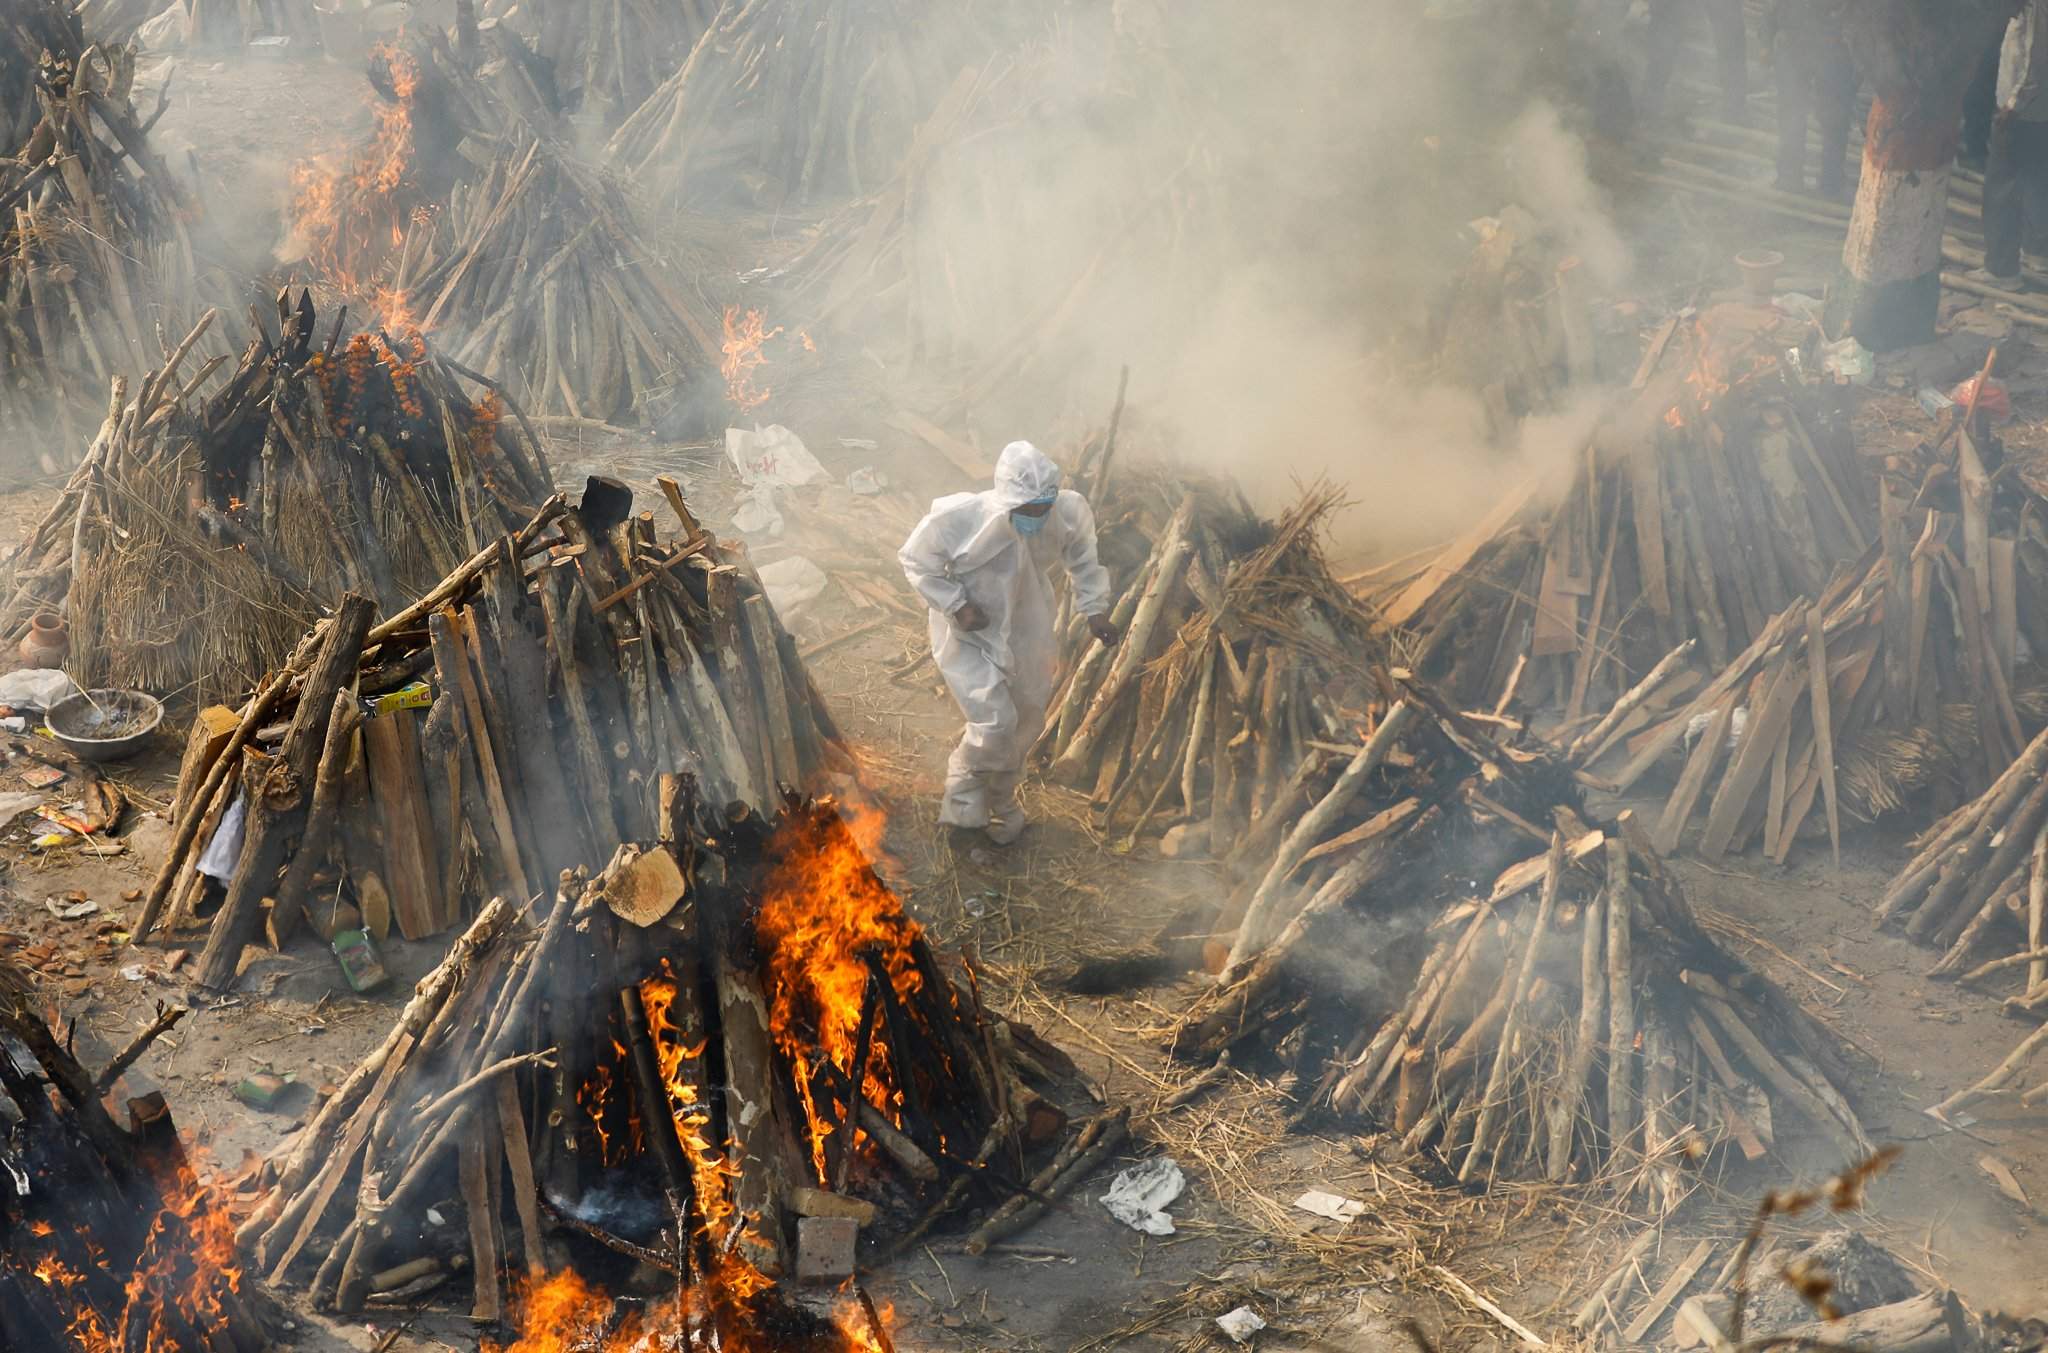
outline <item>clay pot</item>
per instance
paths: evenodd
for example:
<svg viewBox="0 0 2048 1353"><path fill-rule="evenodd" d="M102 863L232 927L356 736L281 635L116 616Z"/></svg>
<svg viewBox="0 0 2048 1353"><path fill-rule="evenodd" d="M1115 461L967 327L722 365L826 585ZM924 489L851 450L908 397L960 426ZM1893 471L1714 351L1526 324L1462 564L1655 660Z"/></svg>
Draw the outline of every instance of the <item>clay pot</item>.
<svg viewBox="0 0 2048 1353"><path fill-rule="evenodd" d="M60 615L51 611L43 611L32 618L30 627L19 648L19 653L24 663L31 668L60 668L68 654L69 640L68 627Z"/></svg>
<svg viewBox="0 0 2048 1353"><path fill-rule="evenodd" d="M1760 304L1769 302L1776 282L1786 258L1782 252L1766 249L1753 249L1737 254L1734 260L1743 277L1745 288L1753 300Z"/></svg>

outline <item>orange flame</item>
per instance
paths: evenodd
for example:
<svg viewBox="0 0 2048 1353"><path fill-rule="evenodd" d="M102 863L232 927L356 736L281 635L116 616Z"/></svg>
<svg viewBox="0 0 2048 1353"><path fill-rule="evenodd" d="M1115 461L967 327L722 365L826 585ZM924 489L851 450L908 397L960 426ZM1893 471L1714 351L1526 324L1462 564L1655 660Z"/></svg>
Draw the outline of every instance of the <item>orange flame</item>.
<svg viewBox="0 0 2048 1353"><path fill-rule="evenodd" d="M55 1227L41 1219L26 1227L31 1236L52 1246L28 1270L37 1281L62 1293L71 1306L71 1321L65 1332L72 1347L84 1353L122 1353L132 1347L132 1331L143 1331L142 1353L175 1353L189 1346L190 1334L224 1336L230 1322L223 1296L240 1291L243 1275L234 1242L234 1222L217 1198L217 1187L202 1181L190 1165L181 1165L160 1182L165 1202L151 1222L143 1244L128 1271L118 1310L104 1311L87 1296L87 1276L55 1253ZM108 1274L112 1261L92 1240L79 1238L96 1271Z"/></svg>
<svg viewBox="0 0 2048 1353"><path fill-rule="evenodd" d="M405 327L404 294L371 282L393 251L404 243L407 224L415 218L413 99L419 83L419 69L409 54L389 44L379 44L371 56L388 69L394 98L372 100L373 126L368 141L348 152L305 160L292 167L292 236L310 265L336 287L349 292L373 292L372 306L394 333Z"/></svg>
<svg viewBox="0 0 2048 1353"><path fill-rule="evenodd" d="M797 1348L840 1353L879 1353L884 1346L870 1331L864 1314L851 1299L840 1304L829 1327L807 1341L768 1333L736 1318L742 1312L708 1298L705 1285L683 1289L640 1311L624 1310L605 1292L569 1270L552 1274L525 1287L519 1297L518 1337L509 1345L483 1340L483 1353L668 1353L685 1349L718 1349L728 1353L782 1353ZM893 1324L893 1308L879 1311L885 1330Z"/></svg>
<svg viewBox="0 0 2048 1353"><path fill-rule="evenodd" d="M898 998L907 1002L923 988L924 976L916 965L912 945L922 932L872 866L887 822L879 809L847 807L842 818L827 811L811 822L793 815L781 835L784 851L765 884L755 930L766 958L770 1032L792 1067L808 1131L813 1166L821 1184L827 1181L827 1143L836 1123L850 1117L843 1110L828 1117L818 1102L816 1057L826 1058L842 1077L851 1075L857 1033L870 970L863 953L876 954ZM860 1091L868 1102L889 1111L901 1101L884 1040L872 1040Z"/></svg>
<svg viewBox="0 0 2048 1353"><path fill-rule="evenodd" d="M781 326L767 330L761 311L750 309L742 313L737 306L727 306L724 312L721 373L726 381L729 401L741 412L751 411L767 401L773 390L767 387L755 388L754 373L768 361L761 348L767 340L783 332Z"/></svg>

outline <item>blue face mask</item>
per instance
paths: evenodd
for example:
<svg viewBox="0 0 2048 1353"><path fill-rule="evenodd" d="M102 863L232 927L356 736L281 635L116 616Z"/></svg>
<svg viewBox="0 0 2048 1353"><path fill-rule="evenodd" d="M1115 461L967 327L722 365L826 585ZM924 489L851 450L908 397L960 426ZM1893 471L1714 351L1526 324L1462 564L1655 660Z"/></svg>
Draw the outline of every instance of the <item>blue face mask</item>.
<svg viewBox="0 0 2048 1353"><path fill-rule="evenodd" d="M1042 532L1050 516L1050 509L1057 498L1057 494L1051 494L1042 498L1033 500L1024 506L1044 506L1048 511L1036 516L1022 514L1014 510L1010 514L1010 520L1019 534L1027 537L1036 536Z"/></svg>

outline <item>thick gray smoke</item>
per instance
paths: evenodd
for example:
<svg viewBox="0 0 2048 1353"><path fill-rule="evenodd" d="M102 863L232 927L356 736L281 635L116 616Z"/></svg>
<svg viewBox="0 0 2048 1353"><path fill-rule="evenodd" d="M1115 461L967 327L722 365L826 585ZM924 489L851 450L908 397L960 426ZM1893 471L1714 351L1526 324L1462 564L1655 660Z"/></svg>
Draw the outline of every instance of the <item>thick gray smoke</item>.
<svg viewBox="0 0 2048 1353"><path fill-rule="evenodd" d="M1427 317L1479 238L1471 224L1514 203L1579 257L1602 295L1626 279L1631 259L1588 173L1585 148L1547 95L1565 88L1566 7L1544 3L1479 5L1454 16L1417 0L1301 0L1279 8L1204 1L1119 0L1112 6L1068 6L1057 36L988 83L976 131L939 156L922 179L914 223L915 305L925 355L937 362L1013 357L973 416L983 444L1048 434L1047 423L1078 403L1100 418L1122 363L1130 363L1137 438L1195 463L1230 471L1269 509L1291 499L1296 482L1327 474L1351 490L1354 504L1340 525L1340 545L1397 548L1444 538L1494 501L1511 475L1572 462L1592 426L1591 405L1546 411L1511 438L1497 439L1472 388L1485 377L1432 369Z"/></svg>

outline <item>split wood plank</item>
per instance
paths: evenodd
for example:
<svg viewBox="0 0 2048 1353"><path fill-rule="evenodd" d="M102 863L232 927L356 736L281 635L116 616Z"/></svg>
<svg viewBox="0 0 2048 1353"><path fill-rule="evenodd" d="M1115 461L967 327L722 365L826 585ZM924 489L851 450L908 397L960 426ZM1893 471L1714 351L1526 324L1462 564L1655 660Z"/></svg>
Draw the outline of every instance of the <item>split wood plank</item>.
<svg viewBox="0 0 2048 1353"><path fill-rule="evenodd" d="M439 653L441 644L446 644L449 664L455 675L462 701L466 726L478 765L503 871L523 900L533 896L519 852L518 840L473 672L470 668L461 635L466 625L461 616L450 607L429 617L430 632Z"/></svg>
<svg viewBox="0 0 2048 1353"><path fill-rule="evenodd" d="M1715 707L1702 737L1696 742L1655 830L1654 845L1659 854L1668 855L1676 851L1686 824L1690 819L1728 736L1737 697L1731 692Z"/></svg>
<svg viewBox="0 0 2048 1353"><path fill-rule="evenodd" d="M1841 862L1841 835L1827 655L1821 614L1817 606L1807 613L1808 661L1811 681L1810 696L1815 755L1820 772L1834 865L1839 870Z"/></svg>
<svg viewBox="0 0 2048 1353"><path fill-rule="evenodd" d="M411 711L402 710L366 721L361 729L371 793L381 827L391 896L400 933L406 940L419 940L437 932L445 926L434 881L427 867L428 851L422 828L430 819L420 771L417 733Z"/></svg>
<svg viewBox="0 0 2048 1353"><path fill-rule="evenodd" d="M1532 480L1507 495L1467 533L1449 544L1421 575L1394 597L1381 612L1381 619L1388 627L1400 627L1410 622L1448 581L1461 574L1479 550L1496 539L1500 533L1532 500L1536 486Z"/></svg>
<svg viewBox="0 0 2048 1353"><path fill-rule="evenodd" d="M1750 724L1730 766L1715 793L1699 845L1702 855L1712 861L1726 853L1753 793L1767 770L1774 742L1787 734L1801 691L1800 659L1789 647L1780 659L1760 710L1753 711Z"/></svg>
<svg viewBox="0 0 2048 1353"><path fill-rule="evenodd" d="M1632 1345L1641 1342L1658 1319L1663 1316L1677 1298L1692 1281L1714 1252L1715 1244L1710 1240L1702 1240L1666 1279L1623 1331L1622 1342Z"/></svg>
<svg viewBox="0 0 2048 1353"><path fill-rule="evenodd" d="M754 657L754 671L758 676L776 782L794 787L802 784L802 766L797 752L789 699L775 621L764 596L747 597L741 606Z"/></svg>

